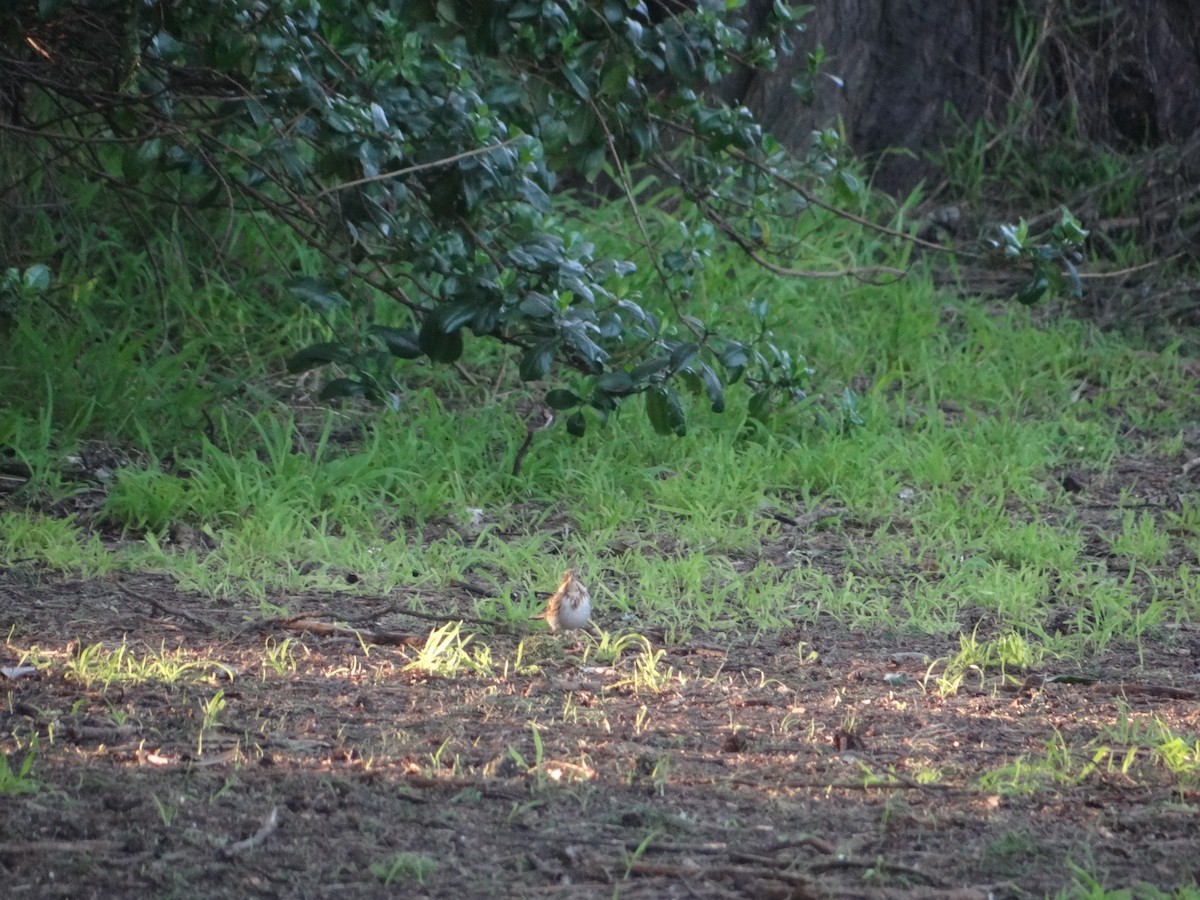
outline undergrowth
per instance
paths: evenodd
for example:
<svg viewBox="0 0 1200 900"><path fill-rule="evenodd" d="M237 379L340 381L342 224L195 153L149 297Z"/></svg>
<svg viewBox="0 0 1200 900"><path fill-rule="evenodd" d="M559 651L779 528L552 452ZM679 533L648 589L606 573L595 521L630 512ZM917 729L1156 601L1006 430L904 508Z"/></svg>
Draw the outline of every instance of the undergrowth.
<svg viewBox="0 0 1200 900"><path fill-rule="evenodd" d="M395 410L315 404L318 383L285 374L287 355L323 330L280 286L307 263L298 247L278 248L260 221L239 221L227 255L205 265L189 252L187 229L137 251L116 230L59 262L50 294L19 298L4 321L0 387L12 401L0 414L0 448L27 467L30 481L4 503L0 565L29 560L86 576L115 571L158 572L206 596L288 597L323 588L375 592L472 577L495 588L471 613L498 621L523 614L512 603L551 583L568 562L596 587L601 613L665 624L669 633L775 630L829 615L850 624L938 634L959 633L964 609L987 609L1000 633L1017 633L1035 652L1078 657L1197 616L1197 530L1145 513L1121 512L1111 552L1153 579L1140 582L1084 553L1088 528L1068 511L1054 474L1068 469L1102 473L1123 455L1184 450L1180 435L1198 407L1184 360L1174 348L1154 354L1078 320L1016 305L985 303L935 290L919 262L905 279L884 287L837 281L782 280L713 245L705 282L686 312L716 326L755 318L812 371L808 395L784 411L748 413L749 390L731 390L727 412L715 414L696 397L686 438L663 438L648 426L637 399L578 441L556 426L527 438L539 391L519 386L515 358L494 347L470 346L471 366L435 369L412 362L401 373L408 387ZM809 265L885 250L902 262L908 251L838 227L788 235ZM580 208L573 213L602 253L621 255L630 224L618 207ZM819 526L826 550L786 525L817 506L835 510ZM1064 591L1079 600L1078 621L1065 637L1047 624ZM50 223L31 233L31 255L53 259ZM113 458L101 471L69 462L94 457L99 445ZM652 302L657 285L646 271L630 287ZM822 551L833 556L838 574L808 563ZM664 213L646 220L651 230L681 227ZM126 538L112 550L97 540L108 534ZM371 315L383 322L397 312L382 304Z"/></svg>

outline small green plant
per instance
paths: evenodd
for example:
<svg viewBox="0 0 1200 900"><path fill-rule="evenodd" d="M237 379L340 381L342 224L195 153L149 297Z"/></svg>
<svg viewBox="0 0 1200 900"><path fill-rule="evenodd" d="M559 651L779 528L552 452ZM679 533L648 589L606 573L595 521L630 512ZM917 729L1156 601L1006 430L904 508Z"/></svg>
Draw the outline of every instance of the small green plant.
<svg viewBox="0 0 1200 900"><path fill-rule="evenodd" d="M187 659L185 650L167 651L164 644L157 652L150 652L140 655L131 650L123 639L121 644L111 650L98 643L81 649L67 664L66 671L76 681L89 689L101 684L106 691L112 684L142 684L153 681L172 683L183 681L195 682L204 679L213 668L229 671L227 666L208 660Z"/></svg>
<svg viewBox="0 0 1200 900"><path fill-rule="evenodd" d="M671 758L669 754L664 754L655 760L652 772L650 776L656 793L660 796L665 796L665 791L669 781Z"/></svg>
<svg viewBox="0 0 1200 900"><path fill-rule="evenodd" d="M983 856L982 863L988 871L1009 874L1020 872L1023 865L1041 856L1047 855L1049 851L1038 844L1030 834L1018 831L1007 831L986 847Z"/></svg>
<svg viewBox="0 0 1200 900"><path fill-rule="evenodd" d="M508 679L510 672L515 675L530 675L538 673L538 666L525 663L526 642L522 639L518 643L511 662L506 658L502 669L502 678Z"/></svg>
<svg viewBox="0 0 1200 900"><path fill-rule="evenodd" d="M543 767L544 761L544 748L540 732L536 724L531 721L530 726L532 735L533 749L533 760L531 764L518 749L510 745L506 750L509 756L519 769L526 773L532 773L535 777L535 789L540 790L547 786L548 774Z"/></svg>
<svg viewBox="0 0 1200 900"><path fill-rule="evenodd" d="M296 670L297 664L295 657L295 650L296 642L290 637L286 637L281 641L277 641L273 638L268 638L265 644L263 661L264 677L268 669L281 677Z"/></svg>
<svg viewBox="0 0 1200 900"><path fill-rule="evenodd" d="M625 879L628 880L632 875L633 867L645 854L655 839L661 835L661 830L657 829L653 829L647 834L633 851L626 854L626 866Z"/></svg>
<svg viewBox="0 0 1200 900"><path fill-rule="evenodd" d="M1180 735L1174 732L1167 723L1157 716L1145 718L1135 718L1129 715L1128 709L1122 704L1116 721L1101 732L1100 738L1129 747L1122 770L1125 775L1132 769L1135 758L1140 755L1164 767L1179 779L1182 786L1189 787L1200 782L1200 739L1192 735Z"/></svg>
<svg viewBox="0 0 1200 900"><path fill-rule="evenodd" d="M642 635L635 633L629 633L614 635L608 632L602 632L599 640L585 648L583 655L583 663L586 664L593 655L597 662L609 665L614 665L618 664L622 656L635 648L640 649L644 654L650 652L651 646L648 640Z"/></svg>
<svg viewBox="0 0 1200 900"><path fill-rule="evenodd" d="M648 643L634 661L633 671L630 676L613 684L610 689L629 688L636 692L660 693L668 689L679 676L671 666L661 670L660 665L665 655L665 650L652 650Z"/></svg>
<svg viewBox="0 0 1200 900"><path fill-rule="evenodd" d="M169 828L179 813L181 808L180 803L170 800L161 800L157 794L153 794L151 798L154 805L165 828Z"/></svg>
<svg viewBox="0 0 1200 900"><path fill-rule="evenodd" d="M430 764L429 769L431 777L458 776L462 774L462 764L459 756L456 752L451 759L447 757L447 750L453 740L453 736L448 736L430 756Z"/></svg>
<svg viewBox="0 0 1200 900"><path fill-rule="evenodd" d="M1059 220L1051 229L1049 234L1036 239L1030 232L1028 224L1023 218L1016 225L1006 224L999 227L997 237L989 241L990 247L1007 261L1023 264L1030 270L1030 278L1015 296L1018 301L1027 305L1037 303L1048 292L1077 299L1082 299L1082 289L1077 268L1083 259L1082 247L1088 233L1074 216L1064 207L1061 211Z"/></svg>
<svg viewBox="0 0 1200 900"><path fill-rule="evenodd" d="M799 661L802 666L808 666L820 661L820 655L818 651L811 648L807 641L801 641L797 643L796 652Z"/></svg>
<svg viewBox="0 0 1200 900"><path fill-rule="evenodd" d="M186 511L187 481L154 469L141 469L126 467L120 471L106 498L104 516L107 521L140 532L161 533Z"/></svg>
<svg viewBox="0 0 1200 900"><path fill-rule="evenodd" d="M105 551L97 536L84 536L72 515L58 519L33 512L0 512L0 562L8 566L20 560L36 561L48 568L58 570L76 570L82 568L99 574L111 570L111 560L105 561Z"/></svg>
<svg viewBox="0 0 1200 900"><path fill-rule="evenodd" d="M1179 511L1167 510L1164 514L1165 520L1172 530L1193 537L1200 537L1200 500L1184 494L1180 499Z"/></svg>
<svg viewBox="0 0 1200 900"><path fill-rule="evenodd" d="M1186 787L1193 788L1200 783L1200 739L1187 740L1172 734L1155 746L1154 753L1162 762Z"/></svg>
<svg viewBox="0 0 1200 900"><path fill-rule="evenodd" d="M13 761L8 754L0 754L0 795L8 796L22 794L37 793L41 788L40 783L30 775L36 758L38 739L36 733L30 741L28 748L18 764L14 766Z"/></svg>
<svg viewBox="0 0 1200 900"><path fill-rule="evenodd" d="M1168 534L1159 530L1154 517L1147 512L1140 515L1130 511L1125 514L1121 532L1112 542L1112 550L1114 554L1125 557L1134 562L1148 566L1157 565L1165 559L1170 549L1171 538Z"/></svg>
<svg viewBox="0 0 1200 900"><path fill-rule="evenodd" d="M1002 678L1008 677L1008 671L1022 671L1036 665L1044 655L1040 649L1030 645L1022 636L1014 632L1009 632L992 641L979 642L977 633L973 631L970 635L960 635L960 651L949 659L937 679L938 692L943 696L951 696L960 689L967 674L977 675L982 688L988 670L999 669ZM926 685L937 665L936 660L926 672L925 681Z"/></svg>
<svg viewBox="0 0 1200 900"><path fill-rule="evenodd" d="M108 705L109 712L108 715L110 721L119 728L125 725L129 718L129 711L124 709L119 709L110 703Z"/></svg>
<svg viewBox="0 0 1200 900"><path fill-rule="evenodd" d="M414 881L422 886L435 874L438 867L437 861L427 856L409 852L395 854L390 860L372 863L369 868L372 874L385 885L390 885L397 879L404 881Z"/></svg>
<svg viewBox="0 0 1200 900"><path fill-rule="evenodd" d="M1058 900L1200 900L1200 888L1193 884L1183 886L1173 891L1164 891L1151 884L1143 882L1116 889L1106 887L1103 877L1075 863L1068 860L1067 866L1072 875L1072 884L1057 895Z"/></svg>
<svg viewBox="0 0 1200 900"><path fill-rule="evenodd" d="M485 665L490 663L490 657L481 657L468 653L466 649L475 636L462 634L463 622L456 621L432 630L423 646L405 667L405 671L418 671L437 676L448 677L456 675L464 668L477 672L486 671Z"/></svg>
<svg viewBox="0 0 1200 900"><path fill-rule="evenodd" d="M1006 796L1030 796L1059 785L1075 786L1081 784L1099 770L1127 769L1131 757L1119 758L1111 748L1105 746L1095 747L1081 754L1072 750L1058 731L1046 742L1044 756L1022 756L1011 763L983 775L979 779L982 788Z"/></svg>
<svg viewBox="0 0 1200 900"><path fill-rule="evenodd" d="M226 706L226 701L223 690L218 690L209 700L200 704L202 719L197 740L197 756L203 755L203 745L205 733L219 726L219 718Z"/></svg>

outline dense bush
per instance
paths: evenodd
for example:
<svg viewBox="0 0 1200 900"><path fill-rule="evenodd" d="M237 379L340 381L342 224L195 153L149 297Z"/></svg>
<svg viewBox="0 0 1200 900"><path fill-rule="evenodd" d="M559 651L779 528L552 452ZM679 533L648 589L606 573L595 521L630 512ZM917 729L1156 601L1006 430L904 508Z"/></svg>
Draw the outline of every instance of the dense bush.
<svg viewBox="0 0 1200 900"><path fill-rule="evenodd" d="M719 233L761 246L764 217L773 208L804 209L803 193L780 192L769 176L782 167L792 176L836 177L836 135L829 133L804 171L764 134L747 111L711 102L705 91L738 66L771 66L802 13L778 2L768 22L752 34L736 3L522 2L370 2L359 0L194 3L141 0L101 3L39 1L22 4L3 25L5 91L15 120L60 165L71 165L114 188L204 208L267 211L323 254L328 266L320 278L296 278L294 293L326 317L385 293L409 310L411 327L362 326L296 352L289 363L294 372L332 363L341 374L324 382L324 397L357 396L398 403L394 360L424 357L443 364L460 359L468 332L519 347L521 379L562 381L562 364L588 376L546 394L576 435L586 429L585 409L602 419L626 397L641 393L657 430L684 433L684 407L675 387L683 381L721 410L725 383L745 378L757 393L756 410L798 391L804 366L767 341L767 330L747 316L750 340L718 336L696 317L653 313L680 308L701 272L703 245ZM675 229L671 244L644 228L630 243L654 269L662 294L651 304L622 286L632 260L601 258L553 207L563 179L635 201L631 168L654 165L682 222L700 212L717 227Z"/></svg>
<svg viewBox="0 0 1200 900"><path fill-rule="evenodd" d="M0 19L0 41L6 50L0 82L13 133L51 165L152 208L185 207L207 217L268 214L324 257L324 271L294 278L291 290L331 324L329 339L295 351L288 366L295 372L330 366L321 395L400 403L397 360L457 361L471 334L518 347L520 378L547 384L546 403L565 412L568 431L581 435L590 417L602 420L627 397L641 393L656 430L680 435L687 429L681 383L721 411L725 386L742 379L751 387L750 413L764 418L773 404L804 395L805 362L774 342L761 301L742 315L746 335L721 335L682 306L698 285L707 248L727 240L777 272L788 271L786 241L772 240L771 222L780 214L797 220L823 195L854 201L860 183L839 166L837 132L819 132L806 158L791 157L741 108L718 103L710 89L738 67L770 67L790 45L804 12L777 1L764 24L743 21L740 0L644 3L627 0L437 0L304 0L196 2L177 0L26 0ZM628 258L602 257L555 207L564 181L630 202L639 233L628 236ZM653 269L656 297L640 296L624 282L635 261ZM659 229L638 209L646 189L675 220L673 229ZM385 326L367 315L384 294L408 312ZM793 84L799 97L811 96L819 55ZM143 230L178 226L169 213L142 223ZM766 262L782 247L784 266Z"/></svg>

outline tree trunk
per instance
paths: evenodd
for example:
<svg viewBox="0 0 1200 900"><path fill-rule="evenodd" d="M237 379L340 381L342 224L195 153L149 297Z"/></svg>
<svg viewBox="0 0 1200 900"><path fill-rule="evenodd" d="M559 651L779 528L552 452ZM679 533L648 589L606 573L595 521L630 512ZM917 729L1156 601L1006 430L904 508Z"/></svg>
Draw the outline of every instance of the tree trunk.
<svg viewBox="0 0 1200 900"><path fill-rule="evenodd" d="M877 160L876 185L902 192L937 173L929 155L960 126L988 118L993 124L1018 121L1022 138L1069 137L1125 150L1189 142L1196 134L1200 113L1200 5L1184 0L961 0L840 0L816 5L794 56L783 60L777 72L747 76L726 87L726 100L745 102L783 143L798 149L806 148L811 131L840 118L852 149ZM805 52L824 46L825 59L812 108L802 106L791 87L792 78L806 70ZM763 17L773 0L751 0L746 13L751 20ZM899 147L912 154L884 152Z"/></svg>

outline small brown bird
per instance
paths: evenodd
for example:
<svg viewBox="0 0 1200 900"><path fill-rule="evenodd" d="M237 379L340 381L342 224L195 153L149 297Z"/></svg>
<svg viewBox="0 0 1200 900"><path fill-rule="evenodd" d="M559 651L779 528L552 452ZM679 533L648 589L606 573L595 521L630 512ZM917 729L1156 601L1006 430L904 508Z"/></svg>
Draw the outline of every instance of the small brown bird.
<svg viewBox="0 0 1200 900"><path fill-rule="evenodd" d="M591 602L588 590L578 579L573 569L568 569L563 575L561 583L548 601L545 609L532 618L545 618L551 633L582 628L589 622L591 610Z"/></svg>

